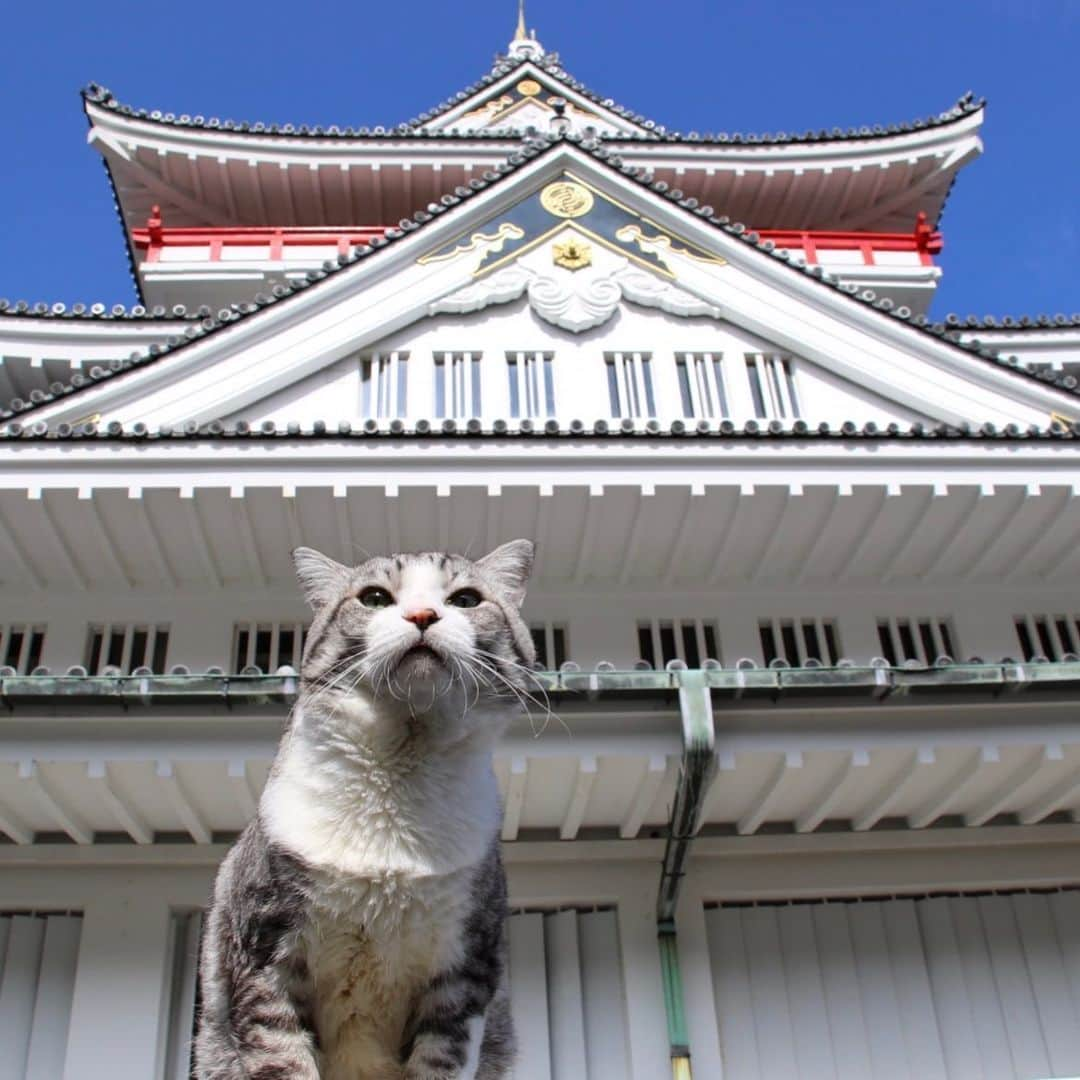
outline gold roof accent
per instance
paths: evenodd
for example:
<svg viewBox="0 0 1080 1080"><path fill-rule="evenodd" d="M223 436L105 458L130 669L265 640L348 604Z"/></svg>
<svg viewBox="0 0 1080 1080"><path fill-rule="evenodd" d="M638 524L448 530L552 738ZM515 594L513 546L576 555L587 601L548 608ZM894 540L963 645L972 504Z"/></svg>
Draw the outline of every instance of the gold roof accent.
<svg viewBox="0 0 1080 1080"><path fill-rule="evenodd" d="M518 0L518 19L516 31L513 40L515 42L529 40L526 26L525 13L525 4L524 0Z"/></svg>

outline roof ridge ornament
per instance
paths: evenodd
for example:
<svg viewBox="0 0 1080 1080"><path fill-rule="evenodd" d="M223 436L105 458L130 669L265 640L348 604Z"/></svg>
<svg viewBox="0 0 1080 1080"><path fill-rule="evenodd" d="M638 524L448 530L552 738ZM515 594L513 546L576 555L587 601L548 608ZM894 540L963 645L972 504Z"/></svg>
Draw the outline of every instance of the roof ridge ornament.
<svg viewBox="0 0 1080 1080"><path fill-rule="evenodd" d="M528 31L526 26L525 9L525 0L518 0L518 20L514 36L508 48L507 53L508 58L517 60L540 59L544 57L545 50L536 38L535 31Z"/></svg>

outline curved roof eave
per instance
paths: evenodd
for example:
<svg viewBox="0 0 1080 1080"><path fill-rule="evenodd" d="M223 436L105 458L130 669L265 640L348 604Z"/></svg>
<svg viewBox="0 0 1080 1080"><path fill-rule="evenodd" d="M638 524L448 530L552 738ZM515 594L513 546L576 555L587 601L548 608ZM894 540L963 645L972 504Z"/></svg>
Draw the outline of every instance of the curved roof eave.
<svg viewBox="0 0 1080 1080"><path fill-rule="evenodd" d="M123 122L147 124L200 136L266 139L302 143L314 141L375 142L404 140L455 144L468 141L519 142L523 133L517 129L484 129L455 133L416 126L428 122L457 105L476 88L407 124L352 127L251 122L141 109L120 103L107 88L93 82L81 91L85 105L108 111ZM985 107L985 99L978 99L969 91L950 108L934 116L901 123L790 133L782 132L760 134L675 132L581 88L573 79L571 87L617 115L648 130L640 136L624 134L609 139L620 144L720 146L730 150L867 141L887 141L951 125L973 116ZM514 61L518 67L531 61Z"/></svg>
<svg viewBox="0 0 1080 1080"><path fill-rule="evenodd" d="M599 143L570 133L538 139L525 143L494 170L443 197L442 203L414 213L414 217L352 252L290 284L276 285L270 294L258 293L252 302L237 305L188 325L182 335L173 335L162 345L151 345L146 355L126 361L118 369L106 370L33 403L23 403L21 410L0 410L0 420L13 419L110 378L130 373L259 313L262 309L291 299L329 277L348 270L425 225L485 189L499 183L542 154L563 143L569 143L626 178L682 207L685 211L760 252L785 264L794 273L802 274L856 302L876 309L884 317L901 321L917 333L931 337L951 347L1074 396L1080 397L1080 379L1065 373L1031 368L1014 356L1003 357L977 340L966 341L959 330L897 306L886 298L878 298L873 290L842 281L819 265L803 265L792 262L788 253L744 226L699 205L696 199L687 198L664 182L651 179L647 170L630 165Z"/></svg>

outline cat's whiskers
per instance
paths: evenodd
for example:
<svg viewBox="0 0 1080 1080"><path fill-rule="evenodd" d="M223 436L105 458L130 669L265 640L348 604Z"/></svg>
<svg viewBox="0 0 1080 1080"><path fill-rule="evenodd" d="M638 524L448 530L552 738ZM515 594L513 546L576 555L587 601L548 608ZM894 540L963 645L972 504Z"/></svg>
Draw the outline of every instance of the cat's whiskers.
<svg viewBox="0 0 1080 1080"><path fill-rule="evenodd" d="M504 675L491 665L482 660L476 653L487 651L478 649L469 660L485 670L489 671L498 683L506 687L517 700L528 719L535 738L539 734L534 726L532 713L527 703L531 702L539 708L543 707L541 703L531 695L517 687ZM492 691L497 694L498 690L493 686ZM494 657L501 660L502 658Z"/></svg>
<svg viewBox="0 0 1080 1080"><path fill-rule="evenodd" d="M532 694L527 691L521 691L539 708L544 709L545 713L544 721L539 731L533 728L534 737L538 737L545 732L552 718L557 720L567 734L572 737L573 733L563 719L551 708L549 696L546 689L533 671L521 663L492 653L478 647L476 652L489 657L517 670L533 681L543 698L542 702ZM531 727L531 712L529 714Z"/></svg>

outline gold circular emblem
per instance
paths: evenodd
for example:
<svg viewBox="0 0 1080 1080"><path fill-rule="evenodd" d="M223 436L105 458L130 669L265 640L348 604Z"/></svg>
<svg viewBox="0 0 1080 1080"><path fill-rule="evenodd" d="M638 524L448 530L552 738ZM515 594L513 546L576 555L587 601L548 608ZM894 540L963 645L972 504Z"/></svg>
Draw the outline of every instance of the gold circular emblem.
<svg viewBox="0 0 1080 1080"><path fill-rule="evenodd" d="M525 97L533 97L539 95L543 89L536 80L526 79L517 84L516 88L521 95Z"/></svg>
<svg viewBox="0 0 1080 1080"><path fill-rule="evenodd" d="M582 185L572 181L557 181L544 188L541 194L541 204L549 213L562 218L576 218L585 215L592 209L594 201L592 193Z"/></svg>

